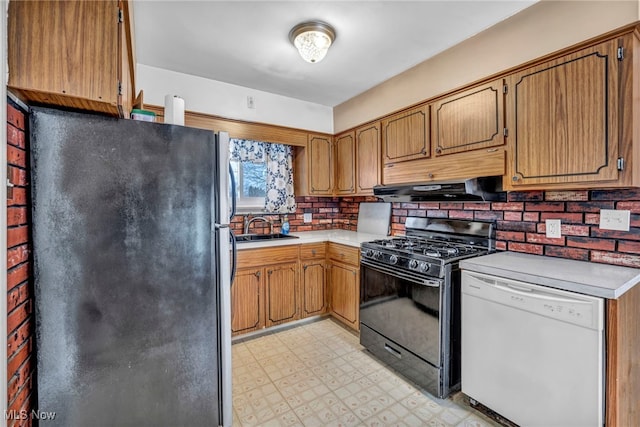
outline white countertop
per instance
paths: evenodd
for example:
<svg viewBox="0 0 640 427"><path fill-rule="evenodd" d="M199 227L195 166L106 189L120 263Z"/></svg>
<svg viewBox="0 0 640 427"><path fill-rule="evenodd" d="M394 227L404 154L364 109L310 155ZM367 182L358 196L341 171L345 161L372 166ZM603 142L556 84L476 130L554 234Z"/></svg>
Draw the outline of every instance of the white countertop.
<svg viewBox="0 0 640 427"><path fill-rule="evenodd" d="M611 299L616 299L640 282L640 269L559 258L512 252L499 252L488 255L460 261L460 269L483 273L574 292Z"/></svg>
<svg viewBox="0 0 640 427"><path fill-rule="evenodd" d="M328 242L336 243L355 247L360 247L361 242L371 241L371 240L387 238L389 236L365 233L343 230L324 230L322 231L293 232L289 234L298 237L297 239L277 239L265 241L250 242L237 244L237 249L240 250L300 244Z"/></svg>

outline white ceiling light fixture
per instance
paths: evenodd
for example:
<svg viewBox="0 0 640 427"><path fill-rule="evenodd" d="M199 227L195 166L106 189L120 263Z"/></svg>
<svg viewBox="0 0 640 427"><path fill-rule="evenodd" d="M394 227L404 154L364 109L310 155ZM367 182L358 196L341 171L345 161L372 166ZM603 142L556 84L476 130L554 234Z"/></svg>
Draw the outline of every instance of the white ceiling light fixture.
<svg viewBox="0 0 640 427"><path fill-rule="evenodd" d="M290 41L298 50L302 58L309 63L316 63L321 61L325 56L329 48L334 41L336 36L335 29L330 25L320 21L309 21L298 24L290 31L289 36Z"/></svg>

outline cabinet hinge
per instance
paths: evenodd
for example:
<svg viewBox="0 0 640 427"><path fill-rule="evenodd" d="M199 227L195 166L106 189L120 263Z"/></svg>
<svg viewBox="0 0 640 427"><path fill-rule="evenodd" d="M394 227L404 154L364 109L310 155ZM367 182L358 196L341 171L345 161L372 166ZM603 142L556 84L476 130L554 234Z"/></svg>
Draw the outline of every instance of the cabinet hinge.
<svg viewBox="0 0 640 427"><path fill-rule="evenodd" d="M507 94L508 92L508 88L507 84L504 84L503 87L503 94Z"/></svg>
<svg viewBox="0 0 640 427"><path fill-rule="evenodd" d="M118 95L123 95L122 90L122 84L119 80L118 82Z"/></svg>
<svg viewBox="0 0 640 427"><path fill-rule="evenodd" d="M124 21L124 14L122 9L119 9L118 12L118 23L123 23Z"/></svg>
<svg viewBox="0 0 640 427"><path fill-rule="evenodd" d="M620 62L621 61L624 59L624 49L621 45L617 50L617 58Z"/></svg>
<svg viewBox="0 0 640 427"><path fill-rule="evenodd" d="M621 157L617 159L617 168L619 171L623 171L624 169L625 163L624 158Z"/></svg>
<svg viewBox="0 0 640 427"><path fill-rule="evenodd" d="M504 127L506 128L503 128L503 136L506 137L508 136L508 128Z"/></svg>

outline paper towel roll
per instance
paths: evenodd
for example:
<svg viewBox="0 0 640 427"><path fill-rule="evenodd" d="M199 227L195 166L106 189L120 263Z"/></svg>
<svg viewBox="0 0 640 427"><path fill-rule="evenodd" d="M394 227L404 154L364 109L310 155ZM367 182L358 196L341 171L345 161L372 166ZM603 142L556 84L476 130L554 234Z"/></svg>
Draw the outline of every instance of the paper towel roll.
<svg viewBox="0 0 640 427"><path fill-rule="evenodd" d="M184 114L185 110L184 101L181 97L174 95L166 95L165 98L164 119L164 123L180 125L184 125Z"/></svg>

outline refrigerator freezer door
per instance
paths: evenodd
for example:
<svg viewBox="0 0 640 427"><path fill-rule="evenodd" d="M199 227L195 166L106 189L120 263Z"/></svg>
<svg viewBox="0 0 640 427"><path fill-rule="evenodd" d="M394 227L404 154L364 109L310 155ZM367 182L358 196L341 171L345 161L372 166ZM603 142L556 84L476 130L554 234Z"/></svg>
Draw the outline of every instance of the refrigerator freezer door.
<svg viewBox="0 0 640 427"><path fill-rule="evenodd" d="M212 178L216 160L214 133L205 130L33 108L31 119L31 141L37 361L38 409L58 413L47 425L72 426L104 425L143 426L215 425L221 423L219 354L222 341L219 332L219 293L215 281L219 275L212 212L215 184Z"/></svg>

